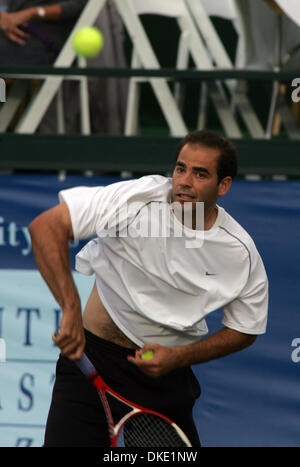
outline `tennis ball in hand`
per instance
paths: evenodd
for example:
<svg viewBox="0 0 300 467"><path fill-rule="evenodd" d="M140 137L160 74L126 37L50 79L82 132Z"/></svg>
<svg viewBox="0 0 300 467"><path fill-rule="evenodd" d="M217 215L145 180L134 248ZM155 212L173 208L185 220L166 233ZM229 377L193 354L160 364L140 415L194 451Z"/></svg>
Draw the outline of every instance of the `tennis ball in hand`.
<svg viewBox="0 0 300 467"><path fill-rule="evenodd" d="M72 42L73 48L78 55L88 58L95 57L99 53L103 46L103 37L101 33L97 28L93 27L83 27L76 32L73 37Z"/></svg>
<svg viewBox="0 0 300 467"><path fill-rule="evenodd" d="M147 351L141 355L141 358L144 360L149 360L153 358L154 354L155 353L151 350L149 350Z"/></svg>

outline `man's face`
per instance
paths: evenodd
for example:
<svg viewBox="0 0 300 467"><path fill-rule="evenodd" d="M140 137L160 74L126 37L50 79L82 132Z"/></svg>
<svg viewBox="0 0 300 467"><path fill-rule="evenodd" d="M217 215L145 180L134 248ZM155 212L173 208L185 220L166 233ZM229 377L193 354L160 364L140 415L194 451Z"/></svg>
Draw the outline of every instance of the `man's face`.
<svg viewBox="0 0 300 467"><path fill-rule="evenodd" d="M205 202L205 208L210 207L215 205L218 198L224 194L224 180L226 185L231 183L231 177L227 177L218 185L217 165L219 154L219 150L202 146L195 144L186 144L182 149L178 157L173 174L172 202L178 202L182 204L186 202L192 203ZM226 189L228 191L230 185Z"/></svg>

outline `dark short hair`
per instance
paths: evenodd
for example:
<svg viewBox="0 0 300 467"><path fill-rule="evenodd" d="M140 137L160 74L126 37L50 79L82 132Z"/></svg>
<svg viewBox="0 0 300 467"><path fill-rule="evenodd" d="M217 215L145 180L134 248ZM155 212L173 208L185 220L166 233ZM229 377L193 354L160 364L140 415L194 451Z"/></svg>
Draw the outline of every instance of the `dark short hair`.
<svg viewBox="0 0 300 467"><path fill-rule="evenodd" d="M197 130L187 134L183 140L179 144L176 150L175 157L176 162L182 149L186 144L193 145L197 145L209 148L218 149L220 154L217 167L218 183L227 176L229 176L233 179L236 177L238 169L238 162L237 151L231 142L224 137L210 130Z"/></svg>

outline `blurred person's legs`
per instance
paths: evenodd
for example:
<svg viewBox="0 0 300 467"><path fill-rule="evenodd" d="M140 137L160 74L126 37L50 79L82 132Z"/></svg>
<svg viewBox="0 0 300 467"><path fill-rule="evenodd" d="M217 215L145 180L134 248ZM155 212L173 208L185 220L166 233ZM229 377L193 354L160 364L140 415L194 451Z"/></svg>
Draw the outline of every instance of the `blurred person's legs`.
<svg viewBox="0 0 300 467"><path fill-rule="evenodd" d="M38 39L34 37L29 37L25 45L24 46L14 43L1 33L0 38L0 65L14 66L43 65L49 65L53 63L56 57L57 53L45 47L45 45Z"/></svg>

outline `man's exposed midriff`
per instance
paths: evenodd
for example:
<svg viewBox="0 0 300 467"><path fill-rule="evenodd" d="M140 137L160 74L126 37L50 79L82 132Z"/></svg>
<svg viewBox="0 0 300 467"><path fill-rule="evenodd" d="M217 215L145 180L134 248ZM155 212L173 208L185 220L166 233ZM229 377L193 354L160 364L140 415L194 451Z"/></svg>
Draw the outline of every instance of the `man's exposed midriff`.
<svg viewBox="0 0 300 467"><path fill-rule="evenodd" d="M84 328L94 334L104 339L124 347L136 349L139 347L127 337L117 326L110 317L101 300L98 293L96 283L95 283L92 290L84 310L83 321Z"/></svg>

